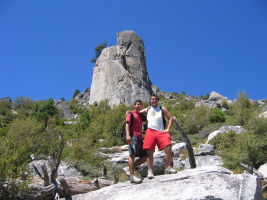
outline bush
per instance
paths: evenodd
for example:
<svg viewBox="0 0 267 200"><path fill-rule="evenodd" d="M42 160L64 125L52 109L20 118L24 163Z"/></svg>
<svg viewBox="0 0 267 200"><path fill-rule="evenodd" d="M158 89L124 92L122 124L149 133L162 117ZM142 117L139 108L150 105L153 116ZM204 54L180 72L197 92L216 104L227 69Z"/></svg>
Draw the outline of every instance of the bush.
<svg viewBox="0 0 267 200"><path fill-rule="evenodd" d="M247 130L254 134L259 135L263 135L267 136L267 119L262 117L256 116L252 117L251 117L246 125L244 126L246 130Z"/></svg>
<svg viewBox="0 0 267 200"><path fill-rule="evenodd" d="M25 167L26 165L27 159L23 159L22 163L18 164L17 160L20 160L21 155L19 150L17 150L17 146L16 146L11 142L7 140L5 141L0 141L0 188L1 186L0 193L0 199L11 200L16 199L16 195L17 196L27 188L27 183L22 183L16 179L20 178L21 172L25 171Z"/></svg>
<svg viewBox="0 0 267 200"><path fill-rule="evenodd" d="M197 107L193 109L189 111L188 111L182 115L179 116L178 120L182 126L184 130L187 134L194 134L199 132L204 126L208 124L209 120L208 115L208 108L202 107Z"/></svg>
<svg viewBox="0 0 267 200"><path fill-rule="evenodd" d="M240 163L249 164L251 161L256 169L257 168L266 162L267 154L267 142L265 136L261 135L261 136L253 134L247 131L237 134L232 131L228 133L220 133L209 142L214 145L219 152L222 157L224 162L224 166L229 169L236 169L240 167Z"/></svg>
<svg viewBox="0 0 267 200"><path fill-rule="evenodd" d="M0 128L0 137L5 136L6 136L8 132L10 129L10 127L2 127L4 128Z"/></svg>
<svg viewBox="0 0 267 200"><path fill-rule="evenodd" d="M57 107L54 106L54 102L53 98L50 98L50 99L44 102L39 108L36 114L36 119L40 122L44 122L46 125L50 117L54 116L54 115L58 114L58 110Z"/></svg>
<svg viewBox="0 0 267 200"><path fill-rule="evenodd" d="M9 111L10 113L10 111L12 108L12 104L10 102L6 102L0 101L0 115L5 116Z"/></svg>
<svg viewBox="0 0 267 200"><path fill-rule="evenodd" d="M213 123L220 123L225 122L226 118L224 113L221 109L217 108L214 108L211 112L210 116L209 117L210 122Z"/></svg>
<svg viewBox="0 0 267 200"><path fill-rule="evenodd" d="M249 98L248 100L248 95L244 92L239 91L238 94L238 98L236 102L235 101L234 106L231 107L231 111L235 117L233 118L233 122L238 125L242 126L245 125L251 116L251 113L253 113L253 108L251 104Z"/></svg>

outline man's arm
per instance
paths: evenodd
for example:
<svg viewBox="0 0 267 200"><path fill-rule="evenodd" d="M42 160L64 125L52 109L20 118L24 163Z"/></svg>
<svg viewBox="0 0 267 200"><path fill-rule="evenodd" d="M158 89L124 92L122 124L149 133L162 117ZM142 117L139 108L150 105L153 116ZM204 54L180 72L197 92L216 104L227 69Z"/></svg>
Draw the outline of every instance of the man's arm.
<svg viewBox="0 0 267 200"><path fill-rule="evenodd" d="M130 124L132 124L130 122L126 122L125 129L126 127L126 140L127 144L131 144L130 128Z"/></svg>
<svg viewBox="0 0 267 200"><path fill-rule="evenodd" d="M147 109L149 108L145 108L140 111L138 112L142 114L147 114Z"/></svg>
<svg viewBox="0 0 267 200"><path fill-rule="evenodd" d="M167 128L162 132L169 132L172 126L173 122L173 118L169 112L165 107L162 107L163 114L167 117L168 121L168 125Z"/></svg>

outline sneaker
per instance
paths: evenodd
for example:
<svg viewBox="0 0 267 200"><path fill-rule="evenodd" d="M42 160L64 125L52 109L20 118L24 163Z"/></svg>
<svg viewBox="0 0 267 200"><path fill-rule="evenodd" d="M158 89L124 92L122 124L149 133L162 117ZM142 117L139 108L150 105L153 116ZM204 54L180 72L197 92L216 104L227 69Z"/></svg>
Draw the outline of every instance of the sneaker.
<svg viewBox="0 0 267 200"><path fill-rule="evenodd" d="M138 178L135 176L131 176L130 178L130 182L133 183L138 184L142 182L142 179Z"/></svg>
<svg viewBox="0 0 267 200"><path fill-rule="evenodd" d="M123 169L124 173L128 176L130 176L130 172L129 167L124 167Z"/></svg>
<svg viewBox="0 0 267 200"><path fill-rule="evenodd" d="M154 174L153 174L152 170L148 170L148 173L147 178L149 179L153 179L154 178Z"/></svg>
<svg viewBox="0 0 267 200"><path fill-rule="evenodd" d="M172 169L169 165L165 170L165 174L173 174L177 173L177 170Z"/></svg>

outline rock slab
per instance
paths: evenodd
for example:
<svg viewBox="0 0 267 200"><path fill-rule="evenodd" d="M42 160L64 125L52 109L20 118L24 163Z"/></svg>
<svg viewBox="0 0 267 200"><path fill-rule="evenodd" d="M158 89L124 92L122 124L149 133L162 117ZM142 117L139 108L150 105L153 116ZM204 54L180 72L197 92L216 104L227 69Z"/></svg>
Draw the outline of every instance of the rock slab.
<svg viewBox="0 0 267 200"><path fill-rule="evenodd" d="M159 200L203 200L207 199L228 200L264 200L256 177L247 173L235 175L229 170L219 166L206 166L193 169L186 170L170 175L160 175L151 180L145 178L142 184L135 185L130 183L129 181L123 183L119 183L99 190L80 195L76 195L71 198L74 200L107 200L105 199L114 200Z"/></svg>

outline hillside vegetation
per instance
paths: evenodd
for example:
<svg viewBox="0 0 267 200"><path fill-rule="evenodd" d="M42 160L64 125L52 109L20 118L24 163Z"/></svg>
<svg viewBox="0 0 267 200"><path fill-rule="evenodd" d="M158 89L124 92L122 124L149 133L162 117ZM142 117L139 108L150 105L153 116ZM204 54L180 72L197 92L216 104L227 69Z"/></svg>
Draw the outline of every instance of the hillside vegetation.
<svg viewBox="0 0 267 200"><path fill-rule="evenodd" d="M110 147L123 144L120 138L120 130L125 118L125 111L133 109L133 106L120 105L112 109L108 105L106 100L87 107L80 105L75 98L68 102L73 113L79 116L75 125L64 125L65 119L58 118L63 111L54 106L54 100L51 98L45 101L34 101L28 97L18 97L12 102L0 102L0 186L8 191L0 189L0 199L13 199L20 192L24 190L26 186L22 184L15 184L16 180L22 176L22 172L27 172L27 164L31 161L29 155L52 155L53 151L58 152L62 151L61 159L75 166L86 175L91 178L98 175L94 170L103 165L105 159L99 152L99 148L104 147ZM259 116L262 112L262 106L258 105L257 101L250 101L247 94L240 91L237 95L237 100L231 105L223 102L224 112L219 108L195 107L195 102L200 98L193 97L185 98L186 94L180 94L178 99L174 100L165 99L161 98L160 104L168 109L172 115L176 117L179 122L190 139L192 145L197 146L201 143L205 142L207 135L211 132L219 129L221 125L234 126L243 126L245 131L241 134L237 134L230 132L226 134L222 134L214 138L210 143L215 144L224 160L225 167L232 170L238 170L240 167L240 162L246 163L253 162L254 168L258 167L266 162L267 148L267 119ZM183 142L182 138L174 125L171 130L172 139L176 142ZM148 102L145 102L143 107L148 106Z"/></svg>

